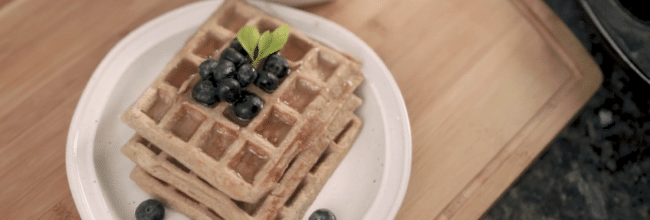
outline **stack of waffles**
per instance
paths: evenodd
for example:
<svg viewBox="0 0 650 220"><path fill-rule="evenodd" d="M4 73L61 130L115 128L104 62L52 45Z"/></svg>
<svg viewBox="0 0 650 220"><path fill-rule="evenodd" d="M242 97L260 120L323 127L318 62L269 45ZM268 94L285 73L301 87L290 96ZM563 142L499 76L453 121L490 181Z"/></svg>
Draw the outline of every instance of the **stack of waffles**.
<svg viewBox="0 0 650 220"><path fill-rule="evenodd" d="M361 63L359 59L327 47L292 28L287 42L279 53L289 61L290 73L273 93L267 93L252 84L246 89L256 94L264 101L264 106L258 115L249 121L240 120L234 115L231 104L222 101L214 106L206 106L191 100L191 88L201 79L197 72L199 64L209 58L217 59L243 26L254 25L262 32L275 29L284 22L242 1L227 0L198 30L168 64L164 70L129 109L122 114L122 120L137 132L122 149L123 153L137 164L130 176L139 187L169 207L194 219L300 219L330 176L349 150L361 129L362 122L354 113L363 101L353 93L364 79L360 71Z"/></svg>

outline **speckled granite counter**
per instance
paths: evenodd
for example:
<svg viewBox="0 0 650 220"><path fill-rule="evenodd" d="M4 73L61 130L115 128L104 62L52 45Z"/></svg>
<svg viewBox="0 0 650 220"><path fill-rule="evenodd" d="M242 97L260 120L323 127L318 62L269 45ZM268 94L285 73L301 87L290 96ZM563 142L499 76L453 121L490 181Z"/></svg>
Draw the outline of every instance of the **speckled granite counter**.
<svg viewBox="0 0 650 220"><path fill-rule="evenodd" d="M575 1L571 0L544 0L574 33L599 64L604 76L603 85L570 124L552 141L548 147L520 178L512 185L482 218L486 220L501 219L650 219L650 183L650 116L650 87L631 71L615 63L614 59L607 53L603 44Z"/></svg>

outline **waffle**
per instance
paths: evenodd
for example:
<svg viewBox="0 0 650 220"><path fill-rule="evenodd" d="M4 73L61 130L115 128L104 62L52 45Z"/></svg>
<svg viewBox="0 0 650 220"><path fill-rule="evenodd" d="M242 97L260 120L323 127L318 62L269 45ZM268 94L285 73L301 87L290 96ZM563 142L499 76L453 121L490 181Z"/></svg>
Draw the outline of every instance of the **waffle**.
<svg viewBox="0 0 650 220"><path fill-rule="evenodd" d="M238 29L247 25L257 26L260 31L272 30L285 23L242 1L226 0L222 6L192 35L183 48L175 55L162 72L131 107L122 114L122 120L144 137L178 162L232 199L250 203L258 201L275 187L284 171L297 154L304 150L323 133L327 123L344 104L364 79L360 71L361 62L352 56L329 48L291 28L287 42L279 53L287 59L291 72L283 80L274 93L267 93L251 84L246 89L258 95L264 102L264 107L257 116L249 121L243 121L234 116L231 105L225 102L209 107L197 103L190 97L191 89L200 79L197 73L199 64L209 58L217 58L235 37Z"/></svg>
<svg viewBox="0 0 650 220"><path fill-rule="evenodd" d="M350 111L343 110L338 112L326 130L326 134L322 135L305 150L300 153L281 177L280 183L275 186L270 193L266 195L259 201L253 204L233 200L223 193L209 184L171 157L165 152L137 134L123 147L122 151L139 165L132 172L131 177L138 185L148 193L161 201L171 208L181 212L194 219L240 219L244 220L263 219L275 220L286 219L299 219L314 200L316 196L350 148L360 130L362 124L360 119ZM355 97L348 102L345 108L356 108L362 102Z"/></svg>

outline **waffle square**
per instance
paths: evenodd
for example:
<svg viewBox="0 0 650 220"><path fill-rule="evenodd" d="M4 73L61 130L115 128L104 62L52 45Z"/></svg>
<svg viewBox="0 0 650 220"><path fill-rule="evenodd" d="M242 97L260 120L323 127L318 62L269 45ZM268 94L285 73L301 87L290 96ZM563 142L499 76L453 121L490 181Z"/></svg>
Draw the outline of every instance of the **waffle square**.
<svg viewBox="0 0 650 220"><path fill-rule="evenodd" d="M242 1L226 0L222 6L192 35L183 48L175 55L162 72L131 107L121 114L122 119L140 135L154 145L179 164L230 198L241 202L254 203L266 196L275 187L292 160L301 152L305 150L324 133L328 123L353 95L354 91L364 79L360 71L360 61L350 55L333 50L291 28L287 43L279 53L287 59L291 73L285 77L274 93L267 93L252 84L246 88L260 97L265 103L259 115L248 121L239 120L234 114L230 104L222 102L210 108L196 102L190 97L191 89L200 79L197 73L199 64L209 58L218 58L220 54L236 36L236 30L247 25L256 25L261 32L274 29L284 22Z"/></svg>
<svg viewBox="0 0 650 220"><path fill-rule="evenodd" d="M171 157L165 152L137 134L121 149L124 153L137 163L137 167L133 170L131 177L142 189L171 208L181 212L194 219L237 219L248 220L267 219L271 220L290 219L298 219L303 216L335 169L349 150L361 128L361 120L348 109L357 107L362 101L355 96L349 100L343 110L339 111L328 126L326 134L321 136L291 162L289 168L282 175L280 181L272 190L258 201L251 203L234 200L215 188Z"/></svg>

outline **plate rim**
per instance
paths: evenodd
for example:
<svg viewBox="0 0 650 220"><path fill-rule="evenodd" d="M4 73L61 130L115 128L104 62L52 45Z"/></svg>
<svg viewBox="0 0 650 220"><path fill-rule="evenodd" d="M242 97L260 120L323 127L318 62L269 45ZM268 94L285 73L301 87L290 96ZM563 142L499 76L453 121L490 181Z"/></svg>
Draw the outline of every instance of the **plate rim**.
<svg viewBox="0 0 650 220"><path fill-rule="evenodd" d="M66 145L66 170L69 187L76 207L82 219L96 219L97 213L94 213L89 201L101 198L103 207L107 205L101 188L97 182L97 172L94 166L89 166L84 169L79 169L80 161L91 161L94 165L93 148L84 150L90 150L90 157L79 153L82 134L90 134L90 142L94 142L98 122L98 118L87 119L93 116L101 116L110 95L101 98L102 108L89 108L89 105L99 101L93 102L89 99L99 92L114 89L123 72L111 82L98 87L98 81L107 77L107 70L123 51L136 39L150 30L179 16L183 16L188 10L205 5L211 5L215 8L223 4L223 0L212 0L189 3L162 14L146 22L132 31L118 42L101 61L91 76L83 91L75 110L70 125ZM410 178L412 151L412 143L410 122L402 94L392 74L385 64L372 48L357 36L345 28L329 20L318 15L274 3L248 0L250 3L259 7L261 5L268 6L270 11L277 9L290 11L300 16L309 18L338 30L362 49L368 53L368 57L378 64L377 68L381 69L395 98L394 106L399 114L397 119L400 124L404 128L399 142L403 142L401 178L394 193L395 197L385 218L392 219L396 216L404 199ZM378 205L380 194L385 193L381 189L385 187L387 181L387 175L383 175L380 189L374 201L368 210L372 210ZM95 120L94 129L81 129L82 122ZM84 178L81 174L87 172L94 175L90 178ZM386 171L389 166L384 166L384 174ZM369 212L363 218L367 219ZM385 154L390 153L386 149Z"/></svg>

